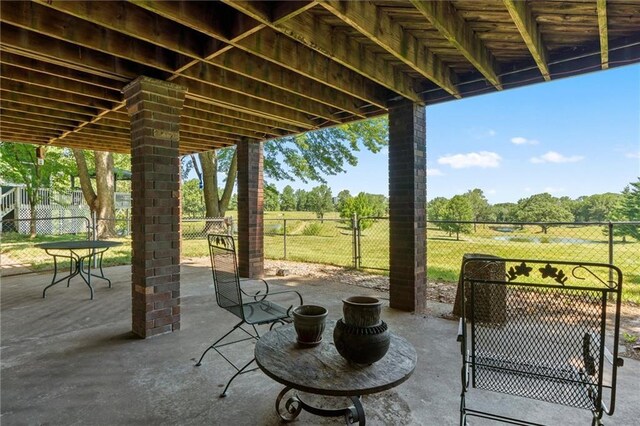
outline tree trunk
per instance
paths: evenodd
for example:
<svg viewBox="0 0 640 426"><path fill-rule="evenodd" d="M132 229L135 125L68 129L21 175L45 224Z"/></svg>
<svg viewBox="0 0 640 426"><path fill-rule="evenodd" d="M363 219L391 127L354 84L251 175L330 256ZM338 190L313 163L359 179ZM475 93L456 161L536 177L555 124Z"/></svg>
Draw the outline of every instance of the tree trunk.
<svg viewBox="0 0 640 426"><path fill-rule="evenodd" d="M226 179L224 191L223 192L221 198L218 191L218 177L217 179L218 168L217 155L215 151L207 151L209 152L199 153L199 157L202 169L202 175L205 210L205 216L208 218L217 218L224 217L230 202L237 174L237 151L234 152ZM204 232L219 231L213 227L215 223L208 221L205 226Z"/></svg>
<svg viewBox="0 0 640 426"><path fill-rule="evenodd" d="M106 152L95 151L96 175L97 199L97 207L96 212L98 220L97 228L98 238L106 238L115 236L115 205L114 201L115 189L115 184L113 168L114 168L114 162L112 153Z"/></svg>
<svg viewBox="0 0 640 426"><path fill-rule="evenodd" d="M115 235L115 213L114 198L115 186L113 170L113 157L112 153L95 151L96 181L97 192L93 189L83 150L74 149L73 152L78 167L80 184L85 200L89 206L92 214L95 213L98 219L97 228L97 238L107 238Z"/></svg>
<svg viewBox="0 0 640 426"><path fill-rule="evenodd" d="M30 200L30 237L31 239L35 238L37 233L36 226L36 205L35 200Z"/></svg>

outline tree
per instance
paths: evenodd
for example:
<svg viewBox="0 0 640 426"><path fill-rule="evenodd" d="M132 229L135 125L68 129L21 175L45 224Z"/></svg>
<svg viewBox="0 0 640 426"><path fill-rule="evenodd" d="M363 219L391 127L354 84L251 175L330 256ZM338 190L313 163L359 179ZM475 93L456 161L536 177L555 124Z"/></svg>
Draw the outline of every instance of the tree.
<svg viewBox="0 0 640 426"><path fill-rule="evenodd" d="M561 200L548 193L541 193L518 201L517 205L518 209L516 213L516 220L524 222L572 222L574 218L573 214L562 204ZM541 223L542 232L546 234L550 225L546 223Z"/></svg>
<svg viewBox="0 0 640 426"><path fill-rule="evenodd" d="M30 206L30 238L36 238L36 217L37 205L41 203L41 193L38 188L50 188L61 184L56 178L69 176L72 165L68 151L53 147L40 147L45 155L44 162L39 165L35 145L7 142L0 142L0 168L2 172L2 180L8 183L23 184Z"/></svg>
<svg viewBox="0 0 640 426"><path fill-rule="evenodd" d="M97 234L98 238L107 238L115 235L115 210L114 197L115 191L114 168L114 158L112 153L100 151L94 151L93 154L95 167L96 189L94 190L91 180L86 158L84 151L79 149L73 149L73 154L76 160L81 189L84 197L90 209L91 213L96 215L97 219Z"/></svg>
<svg viewBox="0 0 640 426"><path fill-rule="evenodd" d="M183 182L182 187L182 215L188 217L195 217L199 218L203 216L205 211L202 190L200 187L200 183L199 179L191 179Z"/></svg>
<svg viewBox="0 0 640 426"><path fill-rule="evenodd" d="M350 197L344 201L340 210L340 216L347 219L352 218L356 214L358 218L382 216L386 213L386 198L383 196L361 192L355 197ZM372 225L373 220L360 220L361 229L366 229Z"/></svg>
<svg viewBox="0 0 640 426"><path fill-rule="evenodd" d="M357 166L357 158L354 153L363 147L375 153L388 144L388 117L378 117L370 119L305 133L300 135L276 139L264 144L264 177L279 180L300 180L304 182L312 181L326 183L324 176L337 174L345 171L346 165ZM235 148L225 148L198 154L199 162L202 168L201 177L204 188L206 213L208 217L217 217L224 216L230 201L237 173L237 160ZM218 193L218 173L226 173L225 185L221 197ZM194 156L187 157L182 161L192 165L184 168L187 172L193 166L200 175Z"/></svg>
<svg viewBox="0 0 640 426"><path fill-rule="evenodd" d="M436 197L427 203L427 217L429 221L444 220L446 213L446 208L449 201L446 197Z"/></svg>
<svg viewBox="0 0 640 426"><path fill-rule="evenodd" d="M334 209L332 196L331 189L325 184L315 187L310 191L308 199L310 210L315 212L318 218L323 219L325 213L333 210Z"/></svg>
<svg viewBox="0 0 640 426"><path fill-rule="evenodd" d="M516 217L517 204L508 202L506 203L499 203L495 204L491 207L496 220L496 221L501 222L512 222L517 220Z"/></svg>
<svg viewBox="0 0 640 426"><path fill-rule="evenodd" d="M633 182L623 190L621 199L613 214L615 220L622 221L640 221L640 177L637 182ZM639 241L640 241L640 225L619 225L614 228L614 235L621 236L625 242L628 235L629 236Z"/></svg>
<svg viewBox="0 0 640 426"><path fill-rule="evenodd" d="M465 193L464 196L468 198L471 204L472 209L473 213L473 222L484 221L490 221L495 219L490 205L484 195L482 190L476 188ZM474 222L474 230L476 226Z"/></svg>
<svg viewBox="0 0 640 426"><path fill-rule="evenodd" d="M344 211L345 205L349 199L353 198L352 197L349 190L343 190L338 193L336 203L336 210L340 212Z"/></svg>
<svg viewBox="0 0 640 426"><path fill-rule="evenodd" d="M264 184L264 211L280 211L280 195L275 185L269 184Z"/></svg>
<svg viewBox="0 0 640 426"><path fill-rule="evenodd" d="M470 223L460 223L474 220L473 219L473 209L469 198L463 195L456 195L448 202L445 211L445 220L450 222L442 224L442 228L450 232L456 232L456 240L459 240L460 233L470 233L472 228Z"/></svg>
<svg viewBox="0 0 640 426"><path fill-rule="evenodd" d="M306 190L299 189L295 191L296 205L296 210L299 211L307 211L310 209L309 206L309 194Z"/></svg>
<svg viewBox="0 0 640 426"><path fill-rule="evenodd" d="M296 199L295 194L293 189L290 185L286 185L283 189L283 191L280 196L280 207L282 211L291 211L296 210Z"/></svg>
<svg viewBox="0 0 640 426"><path fill-rule="evenodd" d="M621 194L611 193L605 193L581 197L575 201L576 207L573 212L576 220L582 222L603 222L611 219L618 204L622 198Z"/></svg>

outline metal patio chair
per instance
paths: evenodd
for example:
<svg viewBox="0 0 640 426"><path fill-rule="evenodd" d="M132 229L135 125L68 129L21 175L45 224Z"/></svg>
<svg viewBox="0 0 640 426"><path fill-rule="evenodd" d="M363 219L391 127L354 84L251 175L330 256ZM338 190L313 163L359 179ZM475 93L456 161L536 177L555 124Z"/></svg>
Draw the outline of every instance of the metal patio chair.
<svg viewBox="0 0 640 426"><path fill-rule="evenodd" d="M237 365L220 351L222 347L252 339L257 340L260 336L257 325L271 325L287 323L293 321L290 315L293 305L285 307L268 299L275 295L290 295L298 300L300 305L304 304L302 297L297 291L291 290L271 292L267 282L263 280L255 280L263 283L264 289L251 294L244 291L241 286L241 281L238 273L236 253L234 240L232 236L220 234L208 234L208 240L217 305L241 319L227 333L213 343L204 351L196 365L200 366L203 358L209 350L213 349L237 371L228 381L220 397L224 397L231 383L238 375L254 371L258 368L248 368L255 361L255 357L243 366ZM244 333L243 337L229 342L222 341L236 330Z"/></svg>
<svg viewBox="0 0 640 426"><path fill-rule="evenodd" d="M479 402L473 397L488 390L592 411L592 425L600 425L604 413L612 416L615 406L617 368L624 364L618 356L619 321L622 274L618 268L608 264L475 257L463 260L461 280L464 300L458 335L461 346L463 362L461 373L462 385L460 412L460 425L467 425L467 417L480 417L518 425L536 425L540 424L506 416L501 413L468 408L467 403ZM605 342L613 348L613 355L605 346ZM488 268L494 270L486 274Z"/></svg>

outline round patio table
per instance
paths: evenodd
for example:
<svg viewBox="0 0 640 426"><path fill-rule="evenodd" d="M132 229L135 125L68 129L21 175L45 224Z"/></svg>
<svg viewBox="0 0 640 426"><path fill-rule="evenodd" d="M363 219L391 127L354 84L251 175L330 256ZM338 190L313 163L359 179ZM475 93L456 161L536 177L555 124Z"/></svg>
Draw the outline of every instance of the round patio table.
<svg viewBox="0 0 640 426"><path fill-rule="evenodd" d="M417 359L417 355L413 346L405 339L392 333L389 350L382 359L370 365L365 365L350 363L337 352L332 337L335 321L328 321L321 344L314 347L302 347L297 344L295 331L292 324L278 327L262 336L255 345L255 358L258 365L265 374L285 386L276 398L276 411L283 420L292 421L304 410L313 414L328 417L337 417L344 416L348 424L358 423L364 426L366 422L364 408L360 400L360 396L384 391L396 387L408 379L414 371ZM320 408L307 404L296 391L335 397L349 397L352 403L349 407L337 409ZM291 389L295 392L284 402L284 413L281 408L282 399Z"/></svg>
<svg viewBox="0 0 640 426"><path fill-rule="evenodd" d="M71 278L77 275L81 277L90 289L91 300L94 296L94 292L91 283L91 277L95 277L107 281L111 289L111 281L105 277L102 267L103 254L110 248L122 245L120 242L95 240L76 240L70 241L51 242L36 244L36 247L44 249L46 253L52 256L54 260L54 275L51 282L43 291L43 298L46 298L46 290L59 283L66 280L68 288ZM58 258L70 259L70 273L56 280L58 273ZM91 262L94 258L98 261L94 271L99 270L99 274L92 273Z"/></svg>

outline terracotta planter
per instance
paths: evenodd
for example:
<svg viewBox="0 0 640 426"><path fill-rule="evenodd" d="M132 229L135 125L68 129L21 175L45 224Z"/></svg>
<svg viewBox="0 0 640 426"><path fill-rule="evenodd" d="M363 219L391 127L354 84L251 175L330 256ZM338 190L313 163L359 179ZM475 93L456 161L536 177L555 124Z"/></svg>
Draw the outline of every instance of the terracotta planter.
<svg viewBox="0 0 640 426"><path fill-rule="evenodd" d="M302 346L316 346L322 341L322 337L325 327L326 319L328 312L326 308L316 305L303 305L296 307L293 311L293 321L297 336L297 342Z"/></svg>
<svg viewBox="0 0 640 426"><path fill-rule="evenodd" d="M382 303L379 299L373 297L359 296L353 296L343 300L343 310L344 324L357 327L368 327L375 326L380 324L380 318Z"/></svg>

